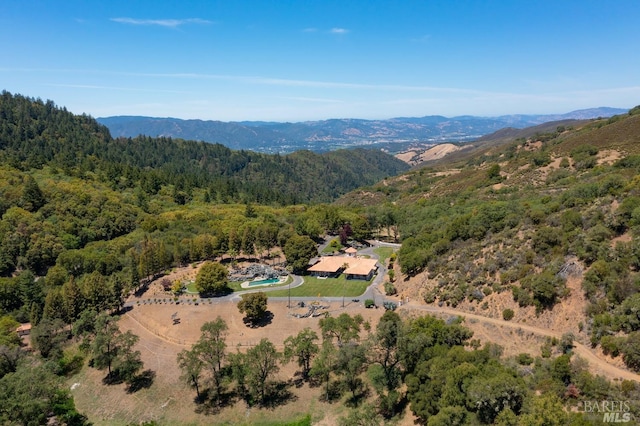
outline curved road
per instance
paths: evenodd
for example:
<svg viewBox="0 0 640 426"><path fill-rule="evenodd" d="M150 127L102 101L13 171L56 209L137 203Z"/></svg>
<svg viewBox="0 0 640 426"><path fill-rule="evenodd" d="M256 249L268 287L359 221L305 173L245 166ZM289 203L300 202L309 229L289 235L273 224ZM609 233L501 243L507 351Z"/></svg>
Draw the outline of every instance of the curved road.
<svg viewBox="0 0 640 426"><path fill-rule="evenodd" d="M425 311L426 312L453 315L472 319L478 322L516 329L521 329L542 336L561 338L561 334L550 330L540 328L525 324L516 323L469 313L459 311L454 309L428 305L419 305L413 302L409 302L408 304L404 304L400 309ZM616 367L599 358L587 347L579 343L574 342L573 352L586 360L591 365L596 368L598 372L606 376L610 379L622 379L640 382L640 375L634 373L627 370Z"/></svg>

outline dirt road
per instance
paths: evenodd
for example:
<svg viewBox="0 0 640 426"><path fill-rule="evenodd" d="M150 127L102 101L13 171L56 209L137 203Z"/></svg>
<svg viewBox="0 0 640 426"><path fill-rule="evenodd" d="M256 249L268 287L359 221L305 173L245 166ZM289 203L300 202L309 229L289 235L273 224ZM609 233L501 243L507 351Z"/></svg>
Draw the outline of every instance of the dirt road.
<svg viewBox="0 0 640 426"><path fill-rule="evenodd" d="M555 337L559 339L562 337L559 333L525 324L511 322L460 311L450 308L426 305L421 305L414 302L402 305L401 310L415 310L438 314L443 314L455 316L461 316L478 322L527 331L542 336ZM640 375L634 373L617 367L596 356L589 348L579 343L574 342L574 346L573 353L579 356L587 361L595 373L600 374L611 380L630 380L640 382Z"/></svg>

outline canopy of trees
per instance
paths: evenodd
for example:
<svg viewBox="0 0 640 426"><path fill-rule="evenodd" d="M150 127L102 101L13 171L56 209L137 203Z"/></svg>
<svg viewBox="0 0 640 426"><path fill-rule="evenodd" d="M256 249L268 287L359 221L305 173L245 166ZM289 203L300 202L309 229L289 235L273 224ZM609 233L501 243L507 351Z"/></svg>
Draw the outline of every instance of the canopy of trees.
<svg viewBox="0 0 640 426"><path fill-rule="evenodd" d="M245 321L253 326L256 325L266 317L267 313L267 295L263 292L251 293L243 294L237 305L239 311L245 315Z"/></svg>
<svg viewBox="0 0 640 426"><path fill-rule="evenodd" d="M205 262L201 267L197 275L195 284L198 291L202 294L217 294L225 292L228 288L228 271L222 264L215 262Z"/></svg>

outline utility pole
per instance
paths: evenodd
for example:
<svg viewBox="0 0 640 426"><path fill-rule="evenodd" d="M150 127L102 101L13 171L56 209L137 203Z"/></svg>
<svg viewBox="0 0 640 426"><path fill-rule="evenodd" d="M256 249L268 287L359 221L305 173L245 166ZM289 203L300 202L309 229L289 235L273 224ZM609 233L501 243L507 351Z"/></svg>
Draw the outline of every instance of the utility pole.
<svg viewBox="0 0 640 426"><path fill-rule="evenodd" d="M343 293L342 306L344 309L345 305L345 300L346 282L347 276L345 273L343 284ZM345 262L342 266L343 271L345 271L349 266L349 264Z"/></svg>

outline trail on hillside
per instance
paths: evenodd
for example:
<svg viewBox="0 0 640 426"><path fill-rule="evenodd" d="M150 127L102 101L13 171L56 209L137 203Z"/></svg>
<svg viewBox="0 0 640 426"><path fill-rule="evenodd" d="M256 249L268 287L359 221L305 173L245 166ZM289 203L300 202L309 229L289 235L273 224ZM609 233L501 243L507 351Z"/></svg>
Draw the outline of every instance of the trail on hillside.
<svg viewBox="0 0 640 426"><path fill-rule="evenodd" d="M527 331L541 336L554 337L559 339L562 337L559 333L552 331L525 324L511 322L507 321L459 311L455 309L428 305L420 305L413 302L403 304L400 309L424 311L434 313L452 315L468 318L482 323L489 324ZM632 380L640 383L640 375L634 373L630 371L619 368L599 358L587 347L579 343L574 341L573 353L579 356L587 361L595 372L603 375L609 379Z"/></svg>

